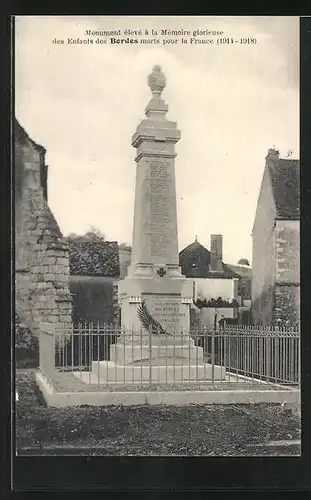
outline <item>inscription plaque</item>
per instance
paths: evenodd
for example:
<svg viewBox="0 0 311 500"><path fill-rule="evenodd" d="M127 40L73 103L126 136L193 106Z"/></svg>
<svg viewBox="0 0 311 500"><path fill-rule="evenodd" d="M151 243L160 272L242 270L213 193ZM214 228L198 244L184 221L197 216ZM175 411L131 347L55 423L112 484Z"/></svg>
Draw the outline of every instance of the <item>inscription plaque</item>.
<svg viewBox="0 0 311 500"><path fill-rule="evenodd" d="M174 214L172 213L174 196L175 196L173 178L174 173L171 162L166 159L156 159L148 160L150 172L150 222L149 226L150 230L150 251L151 257L165 257L169 259L170 255L170 242L175 236L175 227L173 227L172 222L174 219Z"/></svg>
<svg viewBox="0 0 311 500"><path fill-rule="evenodd" d="M165 296L154 296L150 297L145 297L146 304L150 313L154 319L156 319L161 325L168 333L180 333L181 325L181 320L186 317L186 313L181 311L182 304L180 298L169 297Z"/></svg>

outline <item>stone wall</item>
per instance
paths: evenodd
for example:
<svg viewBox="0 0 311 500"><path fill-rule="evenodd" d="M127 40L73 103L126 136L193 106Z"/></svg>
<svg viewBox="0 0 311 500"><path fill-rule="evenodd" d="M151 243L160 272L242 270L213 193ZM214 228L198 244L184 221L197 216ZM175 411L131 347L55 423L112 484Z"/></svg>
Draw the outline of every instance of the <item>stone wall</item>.
<svg viewBox="0 0 311 500"><path fill-rule="evenodd" d="M15 259L16 281L16 311L19 322L25 324L35 336L39 333L41 322L57 325L63 323L71 323L72 298L69 289L69 255L68 244L63 238L58 225L47 203L47 167L45 163L45 149L31 140L23 128L15 120L15 230L16 246Z"/></svg>
<svg viewBox="0 0 311 500"><path fill-rule="evenodd" d="M279 322L281 325L294 326L299 325L300 321L300 289L299 285L295 285L291 284L287 285L283 284L284 285L278 284L280 285L276 285L274 293L274 308L273 323L277 325Z"/></svg>
<svg viewBox="0 0 311 500"><path fill-rule="evenodd" d="M276 220L276 283L292 283L296 285L300 283L300 220Z"/></svg>
<svg viewBox="0 0 311 500"><path fill-rule="evenodd" d="M276 323L286 324L292 326L299 324L300 320L300 220L276 220L276 282L274 294L274 311L273 322Z"/></svg>

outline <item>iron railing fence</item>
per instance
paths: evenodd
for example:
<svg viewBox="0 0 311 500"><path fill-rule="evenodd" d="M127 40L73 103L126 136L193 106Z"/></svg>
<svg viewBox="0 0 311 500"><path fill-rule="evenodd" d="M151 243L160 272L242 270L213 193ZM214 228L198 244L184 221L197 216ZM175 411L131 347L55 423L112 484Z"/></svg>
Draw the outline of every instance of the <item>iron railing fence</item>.
<svg viewBox="0 0 311 500"><path fill-rule="evenodd" d="M286 327L276 327L226 326L218 329L194 328L172 335L167 333L159 335L141 331L126 331L118 326L81 323L70 328L58 330L55 339L55 366L57 370L79 373L87 372L91 373L95 370L99 383L103 376L104 383L109 384L119 383L156 382L158 369L158 381L169 383L167 373L173 369L174 374L173 381L178 382L253 382L258 381L300 387L300 333L298 329ZM115 371L115 377L104 377L107 369ZM221 377L215 375L217 367L223 367L224 373ZM193 340L183 343L179 339L189 337ZM141 379L135 374L141 366ZM142 374L146 367L149 367L148 376ZM124 372L124 380L119 372L123 366ZM119 358L115 359L116 345ZM132 368L133 376L127 374ZM154 354L154 345L159 350ZM166 374L163 379L163 369Z"/></svg>

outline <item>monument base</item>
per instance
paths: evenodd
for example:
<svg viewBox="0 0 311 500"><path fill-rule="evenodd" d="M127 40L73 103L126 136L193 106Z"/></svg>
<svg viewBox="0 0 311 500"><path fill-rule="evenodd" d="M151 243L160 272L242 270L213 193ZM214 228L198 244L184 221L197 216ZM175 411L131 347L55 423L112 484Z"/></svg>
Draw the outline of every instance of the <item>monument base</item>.
<svg viewBox="0 0 311 500"><path fill-rule="evenodd" d="M152 383L153 384L175 384L191 382L220 381L225 379L225 368L221 366L204 363L197 365L185 365L181 364L169 365L149 365L142 364L138 365L134 364L130 365L118 365L111 361L92 362L92 371L90 383L97 384L135 384L135 385Z"/></svg>
<svg viewBox="0 0 311 500"><path fill-rule="evenodd" d="M168 342L170 336L179 337L189 331L190 319L190 305L192 301L193 288L192 281L183 277L175 278L171 278L167 277L161 278L157 276L156 267L154 267L154 277L127 277L118 283L118 292L121 309L121 324L126 332L139 332L143 328L144 332L146 327L142 323L138 313L144 303L147 310L147 315L157 322L163 330L168 333L166 337Z"/></svg>

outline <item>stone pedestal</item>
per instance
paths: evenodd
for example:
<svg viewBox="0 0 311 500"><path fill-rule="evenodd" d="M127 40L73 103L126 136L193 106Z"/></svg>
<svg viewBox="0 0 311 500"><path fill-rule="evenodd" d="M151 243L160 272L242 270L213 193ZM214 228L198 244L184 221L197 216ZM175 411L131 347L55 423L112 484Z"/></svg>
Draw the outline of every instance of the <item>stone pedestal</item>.
<svg viewBox="0 0 311 500"><path fill-rule="evenodd" d="M154 363L157 358L160 363L164 363L163 358L169 357L172 361L173 357L180 365L182 357L188 365L190 359L203 360L203 350L194 346L194 340L189 337L190 309L192 286L191 282L181 278L171 278L167 274L160 278L155 265L152 277L127 277L119 283L119 295L121 306L121 320L124 331L116 346L111 346L110 359L122 364L130 363L142 359L148 360L150 355ZM150 333L142 324L139 318L138 312L143 303L154 320L158 322L166 333L160 334Z"/></svg>

